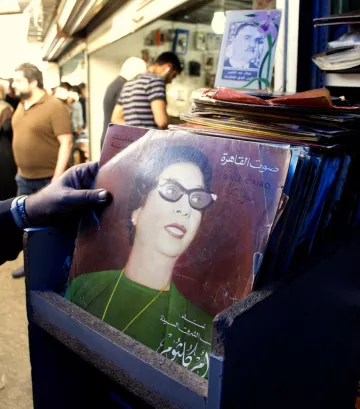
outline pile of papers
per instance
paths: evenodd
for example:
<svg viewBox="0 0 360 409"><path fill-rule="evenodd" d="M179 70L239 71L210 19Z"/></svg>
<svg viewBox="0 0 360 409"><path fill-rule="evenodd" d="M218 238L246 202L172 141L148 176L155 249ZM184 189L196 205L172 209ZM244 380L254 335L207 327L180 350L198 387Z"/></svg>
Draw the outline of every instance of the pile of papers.
<svg viewBox="0 0 360 409"><path fill-rule="evenodd" d="M326 52L317 55L312 58L314 62L321 70L329 72L360 72L360 46L341 46L334 49L329 50Z"/></svg>
<svg viewBox="0 0 360 409"><path fill-rule="evenodd" d="M290 144L292 158L284 189L283 206L279 206L279 218L271 236L259 279L264 282L290 277L304 260L308 260L310 255L316 255L329 249L336 239L342 240L359 219L358 156L358 148L360 117L360 110L355 107L344 108L333 106L330 95L326 89L318 90L272 99L262 100L258 97L224 89L213 91L203 91L201 96L193 101L192 111L182 117L187 123L172 128L179 131L250 140L272 144Z"/></svg>
<svg viewBox="0 0 360 409"><path fill-rule="evenodd" d="M360 109L351 107L337 107L332 105L332 101L328 90L322 89L273 99L263 100L254 96L221 88L215 92L205 90L200 97L194 100L191 112L180 116L187 124L172 129L191 130L195 129L200 133L235 137L239 135L243 139L289 143L296 145L303 145L325 149L334 149L340 146L350 144L357 139L360 122Z"/></svg>
<svg viewBox="0 0 360 409"><path fill-rule="evenodd" d="M344 25L349 25L349 32L343 35L336 40L328 43L328 50L323 53L314 56L313 61L321 70L329 72L355 73L360 72L360 34L357 26L360 22L360 13L357 12L341 14L315 19L314 20L315 27L321 26Z"/></svg>

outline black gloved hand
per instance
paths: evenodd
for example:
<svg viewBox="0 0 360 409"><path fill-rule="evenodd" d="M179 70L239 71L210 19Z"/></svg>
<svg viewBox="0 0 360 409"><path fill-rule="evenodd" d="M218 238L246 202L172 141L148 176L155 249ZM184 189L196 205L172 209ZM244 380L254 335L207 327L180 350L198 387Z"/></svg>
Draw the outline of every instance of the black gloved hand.
<svg viewBox="0 0 360 409"><path fill-rule="evenodd" d="M89 188L97 173L98 169L98 164L94 162L75 166L66 171L61 177L37 193L26 198L25 201L25 211L28 222L32 226L43 226L58 225L69 222L80 216L83 211L90 209L95 209L103 206L111 200L111 194L104 189L88 190L82 190Z"/></svg>

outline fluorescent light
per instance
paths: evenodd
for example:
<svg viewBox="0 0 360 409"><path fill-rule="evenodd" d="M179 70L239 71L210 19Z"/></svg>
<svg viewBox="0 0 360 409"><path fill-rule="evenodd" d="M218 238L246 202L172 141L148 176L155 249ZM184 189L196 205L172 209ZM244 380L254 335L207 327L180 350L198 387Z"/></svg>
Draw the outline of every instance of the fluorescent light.
<svg viewBox="0 0 360 409"><path fill-rule="evenodd" d="M48 53L51 46L57 35L57 29L55 25L52 25L52 26L49 30L44 40L43 45L42 47L44 56Z"/></svg>
<svg viewBox="0 0 360 409"><path fill-rule="evenodd" d="M57 52L60 48L65 42L67 39L63 37L64 38L60 38L57 43L54 47L50 54L49 54L47 59L49 60L53 59L52 58Z"/></svg>
<svg viewBox="0 0 360 409"><path fill-rule="evenodd" d="M17 0L1 0L0 3L0 14L5 14L20 13L21 11L19 4Z"/></svg>
<svg viewBox="0 0 360 409"><path fill-rule="evenodd" d="M58 19L57 22L61 30L63 29L69 18L72 12L77 1L78 0L67 0L66 2L65 0L64 6L61 11Z"/></svg>

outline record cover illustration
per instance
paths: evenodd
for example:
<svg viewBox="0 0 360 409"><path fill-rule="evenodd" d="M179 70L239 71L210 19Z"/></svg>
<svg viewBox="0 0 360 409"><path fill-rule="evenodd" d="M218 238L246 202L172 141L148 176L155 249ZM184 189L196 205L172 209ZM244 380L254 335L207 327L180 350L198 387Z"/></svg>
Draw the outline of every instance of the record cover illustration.
<svg viewBox="0 0 360 409"><path fill-rule="evenodd" d="M84 216L79 231L66 297L95 316L159 353L202 377L208 377L212 322L215 315L248 295L261 262L279 204L290 161L290 151L288 145L275 145L203 135L187 134L114 125L109 128L100 162L101 166L94 187L108 189L113 195L113 202L101 213Z"/></svg>

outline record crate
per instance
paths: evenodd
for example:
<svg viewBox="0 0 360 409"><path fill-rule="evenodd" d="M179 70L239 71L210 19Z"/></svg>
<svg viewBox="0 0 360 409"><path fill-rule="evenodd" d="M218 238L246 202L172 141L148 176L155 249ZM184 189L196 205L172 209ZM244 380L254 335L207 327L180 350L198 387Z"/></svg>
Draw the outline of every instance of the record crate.
<svg viewBox="0 0 360 409"><path fill-rule="evenodd" d="M172 408L196 409L335 408L354 408L360 374L360 313L360 278L358 260L360 233L356 231L351 239L330 257L312 266L295 281L280 285L275 283L254 292L243 301L236 304L216 316L213 322L213 333L208 380L203 379L110 326L58 295L64 285L63 264L72 248L74 240L72 233L53 229L28 229L25 234L25 259L30 351L34 405L35 409L80 409L84 408L113 409Z"/></svg>

